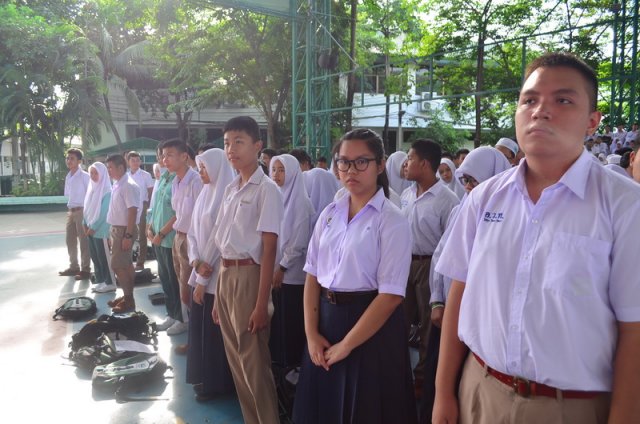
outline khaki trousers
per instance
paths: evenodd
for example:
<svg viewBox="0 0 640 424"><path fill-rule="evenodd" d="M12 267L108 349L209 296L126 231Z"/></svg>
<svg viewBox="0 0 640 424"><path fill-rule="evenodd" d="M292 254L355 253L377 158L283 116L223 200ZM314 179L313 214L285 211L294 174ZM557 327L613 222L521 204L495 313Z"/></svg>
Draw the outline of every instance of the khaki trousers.
<svg viewBox="0 0 640 424"><path fill-rule="evenodd" d="M248 330L250 316L254 309L258 294L260 270L260 265L221 267L217 290L216 303L226 353L241 407L245 424L279 424L276 389L271 369L271 358L269 348L270 323L262 330L252 335ZM273 309L269 300L270 317Z"/></svg>
<svg viewBox="0 0 640 424"><path fill-rule="evenodd" d="M513 389L486 373L484 369L470 353L465 363L459 391L460 424L513 424L532 423L555 424L603 424L607 422L610 405L610 394L606 393L590 399L564 399L541 396L525 398L514 393Z"/></svg>
<svg viewBox="0 0 640 424"><path fill-rule="evenodd" d="M79 270L87 272L90 272L90 251L87 237L84 232L83 219L83 209L79 209L74 211L68 211L66 225L66 242L69 258L69 268L73 270ZM78 263L78 240L80 246L81 264Z"/></svg>
<svg viewBox="0 0 640 424"><path fill-rule="evenodd" d="M140 217L140 221L138 225L138 237L139 249L138 256L136 262L136 266L144 267L145 262L147 257L147 252L148 248L147 244L148 242L147 237L146 222L147 206L145 201L145 206L144 206Z"/></svg>

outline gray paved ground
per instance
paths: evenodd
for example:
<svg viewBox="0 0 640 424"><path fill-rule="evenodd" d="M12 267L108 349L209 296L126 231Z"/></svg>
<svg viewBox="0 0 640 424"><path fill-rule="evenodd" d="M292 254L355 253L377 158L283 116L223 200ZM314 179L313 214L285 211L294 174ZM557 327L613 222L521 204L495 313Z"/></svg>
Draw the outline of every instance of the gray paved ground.
<svg viewBox="0 0 640 424"><path fill-rule="evenodd" d="M54 310L68 298L83 295L92 296L89 281L77 282L71 277L58 277L57 272L67 267L68 261L64 239L65 212L0 214L0 368L2 377L0 384L1 422L70 424L81 423L243 423L236 398L223 398L207 404L195 403L191 386L184 383L185 357L173 355L173 346L186 342L186 335L171 337L162 332L159 339L159 353L173 368L174 379L166 379L166 386L157 388L154 394L169 399L164 400L119 404L113 399L102 400L93 397L90 382L65 360L71 335L82 327L82 322L55 321L51 319ZM153 306L148 300L147 295L161 291L159 283L136 287L135 295L139 308L153 319L164 318L164 306ZM111 312L105 303L116 296L112 293L95 295L99 314ZM147 266L156 271L155 262L148 262Z"/></svg>

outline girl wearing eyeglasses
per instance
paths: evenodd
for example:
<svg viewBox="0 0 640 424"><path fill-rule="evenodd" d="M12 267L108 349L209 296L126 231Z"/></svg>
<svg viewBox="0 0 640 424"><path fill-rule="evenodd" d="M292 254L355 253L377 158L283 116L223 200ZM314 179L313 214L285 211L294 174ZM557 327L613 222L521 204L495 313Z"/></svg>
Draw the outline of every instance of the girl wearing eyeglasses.
<svg viewBox="0 0 640 424"><path fill-rule="evenodd" d="M408 222L397 207L388 200L388 181L386 177L382 139L370 130L357 129L343 135L335 162L341 181L348 191L347 195L330 204L320 215L310 242L304 269L307 273L304 292L305 329L307 342L295 399L293 418L297 424L316 423L413 423L417 422L404 316L401 305L405 292L411 258L411 234Z"/></svg>

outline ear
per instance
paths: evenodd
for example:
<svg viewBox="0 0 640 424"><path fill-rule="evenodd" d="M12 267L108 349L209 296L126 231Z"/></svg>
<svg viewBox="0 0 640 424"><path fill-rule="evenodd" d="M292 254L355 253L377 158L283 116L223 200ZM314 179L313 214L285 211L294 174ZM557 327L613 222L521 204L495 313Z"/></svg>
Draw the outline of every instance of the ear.
<svg viewBox="0 0 640 424"><path fill-rule="evenodd" d="M386 166L386 159L382 159L381 163L376 166L378 166L378 170L377 174L379 175L380 174L385 170Z"/></svg>
<svg viewBox="0 0 640 424"><path fill-rule="evenodd" d="M590 113L589 118L589 122L587 130L587 135L590 136L594 134L598 127L600 123L602 116L601 112L599 111L594 111Z"/></svg>

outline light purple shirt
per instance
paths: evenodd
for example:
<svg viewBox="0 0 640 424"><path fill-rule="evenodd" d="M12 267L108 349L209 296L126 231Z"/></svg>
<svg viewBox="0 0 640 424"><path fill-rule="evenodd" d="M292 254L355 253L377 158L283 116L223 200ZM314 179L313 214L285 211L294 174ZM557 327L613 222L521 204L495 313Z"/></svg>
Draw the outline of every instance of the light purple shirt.
<svg viewBox="0 0 640 424"><path fill-rule="evenodd" d="M176 215L176 220L173 225L173 229L183 233L187 233L191 225L191 217L195 203L199 194L203 187L202 181L198 173L191 168L188 168L186 173L180 181L178 175L173 179L172 186L172 194L171 203Z"/></svg>
<svg viewBox="0 0 640 424"><path fill-rule="evenodd" d="M413 184L404 190L401 197L402 212L407 218L411 227L413 239L412 254L419 255L432 255L445 230L451 211L459 202L457 195L443 184L442 180L438 180L434 185L417 197L417 182Z"/></svg>
<svg viewBox="0 0 640 424"><path fill-rule="evenodd" d="M336 291L364 291L377 290L381 293L394 294L404 298L411 260L411 231L408 222L399 209L385 198L382 188L372 198L349 222L348 218L350 195L346 195L327 206L318 219L309 246L304 270L308 273L316 276L321 286Z"/></svg>
<svg viewBox="0 0 640 424"><path fill-rule="evenodd" d="M545 189L535 205L530 199L524 181L526 161L478 186L462 205L436 269L440 273L466 283L459 319L458 335L463 342L492 368L562 389L609 392L612 388L613 364L617 339L617 321L640 322L640 279L634 266L640 247L638 228L640 221L640 186L614 175L592 159L586 150L557 183Z"/></svg>
<svg viewBox="0 0 640 424"><path fill-rule="evenodd" d="M128 209L134 207L138 208L135 223L139 223L142 203L140 189L132 178L126 172L118 181L113 184L111 199L107 216L107 224L118 226L128 226Z"/></svg>
<svg viewBox="0 0 640 424"><path fill-rule="evenodd" d="M214 233L215 241L224 259L243 259L252 258L257 264L261 262L263 249L262 232L280 234L280 226L283 219L284 211L282 196L275 182L265 175L261 167L258 167L247 182L240 189L239 185L241 176L239 175L226 187L223 201L216 220Z"/></svg>

